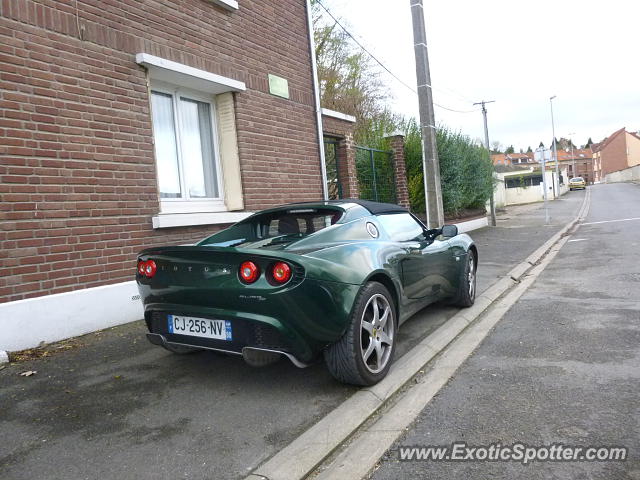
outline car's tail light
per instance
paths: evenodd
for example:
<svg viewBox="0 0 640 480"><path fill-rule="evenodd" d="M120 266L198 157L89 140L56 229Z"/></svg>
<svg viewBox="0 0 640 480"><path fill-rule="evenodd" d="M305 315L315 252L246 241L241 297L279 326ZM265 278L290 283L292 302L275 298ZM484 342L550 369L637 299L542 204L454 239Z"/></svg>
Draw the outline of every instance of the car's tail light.
<svg viewBox="0 0 640 480"><path fill-rule="evenodd" d="M156 273L157 271L157 267L156 263L152 260L148 260L146 263L145 268L145 274L148 278L152 278Z"/></svg>
<svg viewBox="0 0 640 480"><path fill-rule="evenodd" d="M290 266L286 263L282 262L278 262L273 265L271 273L274 281L278 284L283 284L289 281L291 277L291 270Z"/></svg>
<svg viewBox="0 0 640 480"><path fill-rule="evenodd" d="M138 272L139 274L148 278L152 278L156 274L157 270L157 266L154 260L149 260L145 261L138 261Z"/></svg>
<svg viewBox="0 0 640 480"><path fill-rule="evenodd" d="M259 279L260 273L259 267L252 261L246 261L241 264L239 271L239 275L242 281L248 284L253 283Z"/></svg>

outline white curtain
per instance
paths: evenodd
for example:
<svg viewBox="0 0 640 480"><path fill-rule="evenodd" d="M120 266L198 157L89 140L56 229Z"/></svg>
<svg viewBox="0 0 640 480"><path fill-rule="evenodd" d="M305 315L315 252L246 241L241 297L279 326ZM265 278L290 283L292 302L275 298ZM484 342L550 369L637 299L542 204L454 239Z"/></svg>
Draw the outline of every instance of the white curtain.
<svg viewBox="0 0 640 480"><path fill-rule="evenodd" d="M190 198L218 198L218 193L216 174L213 165L214 156L210 104L180 97L181 143L182 160L187 190Z"/></svg>
<svg viewBox="0 0 640 480"><path fill-rule="evenodd" d="M152 112L153 126L160 192L161 198L181 198L180 176L178 162L172 95L156 92L152 92Z"/></svg>

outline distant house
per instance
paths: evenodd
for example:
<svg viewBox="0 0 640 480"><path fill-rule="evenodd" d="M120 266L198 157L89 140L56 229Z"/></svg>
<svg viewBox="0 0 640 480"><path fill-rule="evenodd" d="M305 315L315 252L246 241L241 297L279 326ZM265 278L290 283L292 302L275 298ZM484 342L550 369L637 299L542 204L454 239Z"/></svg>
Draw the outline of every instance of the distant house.
<svg viewBox="0 0 640 480"><path fill-rule="evenodd" d="M528 166L533 165L537 165L537 163L534 159L534 153L515 153L509 154L501 153L499 154L492 154L492 161L494 166L503 165L523 165Z"/></svg>
<svg viewBox="0 0 640 480"><path fill-rule="evenodd" d="M629 168L640 164L640 135L634 132L628 132L625 128L621 128L599 143L591 145L593 163L594 181L598 182L603 181L606 175L615 172Z"/></svg>
<svg viewBox="0 0 640 480"><path fill-rule="evenodd" d="M531 203L544 200L543 173L541 167L537 165L528 167L504 167L500 166L496 167L496 177L498 181L494 190L494 197L495 205L500 208L507 205L511 205ZM555 172L553 167L547 167L545 172L547 188L547 195L548 199L553 199L565 194L568 190L566 182L560 185L560 191L556 193L555 180ZM567 174L565 165L561 164L560 169L560 175L565 179Z"/></svg>
<svg viewBox="0 0 640 480"><path fill-rule="evenodd" d="M565 147L567 148L557 150L557 156L561 169L567 171L567 175L569 178L578 177L583 177L588 184L593 183L594 179L592 164L592 154L591 150L587 148L583 149L571 148ZM551 167L555 167L555 162L552 161L547 164Z"/></svg>

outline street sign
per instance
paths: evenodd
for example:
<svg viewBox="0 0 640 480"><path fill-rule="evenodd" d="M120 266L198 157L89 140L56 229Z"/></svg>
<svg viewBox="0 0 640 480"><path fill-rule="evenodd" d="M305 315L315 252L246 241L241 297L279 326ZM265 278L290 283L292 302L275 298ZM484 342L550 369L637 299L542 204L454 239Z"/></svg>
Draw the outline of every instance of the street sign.
<svg viewBox="0 0 640 480"><path fill-rule="evenodd" d="M552 153L550 149L538 148L534 153L534 160L539 163L542 163L543 159L546 163L547 162L551 161L551 155Z"/></svg>

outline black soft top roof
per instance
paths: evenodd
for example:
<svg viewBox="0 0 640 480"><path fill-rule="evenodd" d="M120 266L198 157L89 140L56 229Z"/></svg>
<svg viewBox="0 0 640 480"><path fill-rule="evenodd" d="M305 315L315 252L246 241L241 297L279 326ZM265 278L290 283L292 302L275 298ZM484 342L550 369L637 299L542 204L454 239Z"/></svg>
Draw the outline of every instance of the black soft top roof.
<svg viewBox="0 0 640 480"><path fill-rule="evenodd" d="M407 209L398 205L394 204L377 202L359 199L341 199L339 200L335 200L311 202L300 202L287 205L287 206L302 205L300 206L312 204L317 205L323 204L326 205L334 205L338 206L348 204L356 204L361 206L374 215L389 213L408 213Z"/></svg>
<svg viewBox="0 0 640 480"><path fill-rule="evenodd" d="M345 200L331 201L327 203L354 203L359 205L367 209L371 214L375 215L387 213L407 212L409 211L405 208L395 204L377 202L365 200L357 199L343 199Z"/></svg>

